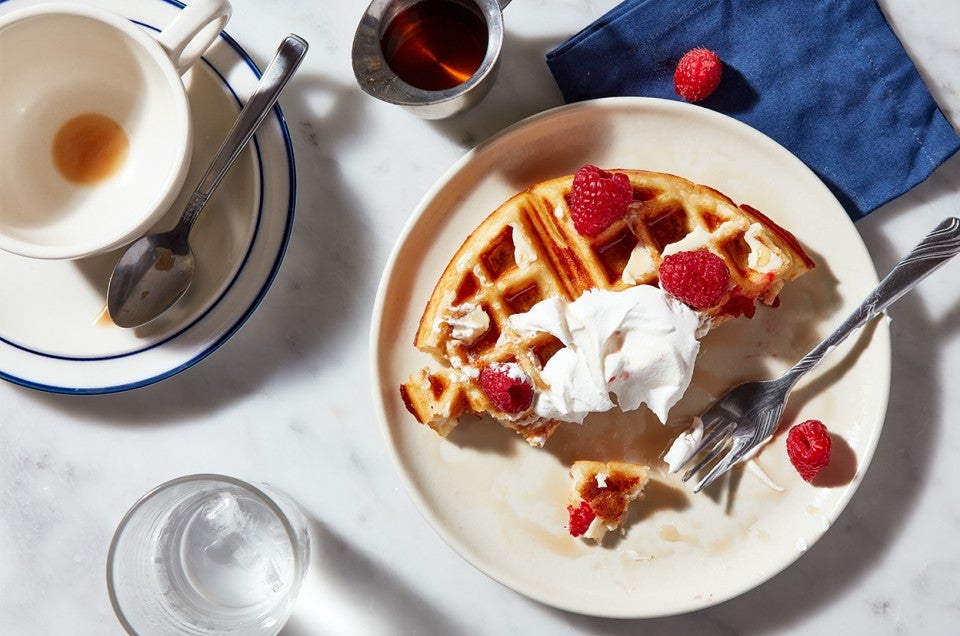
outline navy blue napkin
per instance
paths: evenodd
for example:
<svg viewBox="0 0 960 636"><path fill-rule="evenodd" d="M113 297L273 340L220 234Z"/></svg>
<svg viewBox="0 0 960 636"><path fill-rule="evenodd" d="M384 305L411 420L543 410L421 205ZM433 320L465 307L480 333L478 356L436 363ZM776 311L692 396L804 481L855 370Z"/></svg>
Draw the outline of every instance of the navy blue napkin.
<svg viewBox="0 0 960 636"><path fill-rule="evenodd" d="M547 63L567 103L601 97L630 95L678 99L672 84L675 64L686 51L702 46L715 51L724 62L723 78L717 92L698 104L735 117L778 141L813 169L833 191L855 221L913 187L960 148L960 138L943 115L874 0L627 0L547 55Z"/></svg>

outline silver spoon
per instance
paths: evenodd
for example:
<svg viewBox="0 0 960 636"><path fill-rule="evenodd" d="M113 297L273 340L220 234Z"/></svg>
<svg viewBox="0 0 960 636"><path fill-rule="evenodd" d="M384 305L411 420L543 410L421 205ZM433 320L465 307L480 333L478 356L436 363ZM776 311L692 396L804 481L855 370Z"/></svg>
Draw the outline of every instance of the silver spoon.
<svg viewBox="0 0 960 636"><path fill-rule="evenodd" d="M171 230L142 237L128 247L113 270L107 289L107 308L112 321L120 327L130 328L142 325L160 316L183 296L191 284L195 267L195 260L189 242L190 230L212 194L276 102L281 92L300 64L308 49L308 43L298 36L290 34L283 40L275 56L264 72L256 90L242 110L236 122L190 198L177 224Z"/></svg>

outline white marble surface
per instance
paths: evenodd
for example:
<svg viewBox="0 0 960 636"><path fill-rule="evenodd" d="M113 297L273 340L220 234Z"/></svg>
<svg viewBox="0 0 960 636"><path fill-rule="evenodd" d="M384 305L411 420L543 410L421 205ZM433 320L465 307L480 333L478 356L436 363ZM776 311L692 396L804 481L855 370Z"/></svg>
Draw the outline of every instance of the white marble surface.
<svg viewBox="0 0 960 636"><path fill-rule="evenodd" d="M776 634L846 633L946 634L960 625L960 497L960 430L951 414L960 412L960 393L953 388L960 370L960 260L935 275L893 309L893 385L885 430L864 483L834 527L796 563L761 587L716 607L677 617L639 621L604 620L573 615L534 603L493 581L458 557L425 522L399 482L371 407L367 356L369 316L381 268L410 211L430 185L467 149L511 123L561 102L542 58L545 52L615 4L615 0L516 0L506 11L507 36L500 79L488 99L470 114L438 123L425 122L362 94L354 83L349 58L352 35L365 4L360 0L233 0L235 12L228 30L263 66L284 33L295 31L313 44L307 61L281 100L293 136L300 175L297 223L284 266L264 303L240 332L210 358L161 384L122 394L86 397L44 394L7 383L0 384L0 634L120 634L105 589L104 560L113 528L131 502L155 484L191 472L220 472L273 483L295 497L314 521L315 556L296 610L283 634L450 635L465 634ZM881 5L951 122L960 129L959 4L953 0L881 0ZM958 212L960 156L955 156L922 185L857 224L881 274L941 218Z"/></svg>

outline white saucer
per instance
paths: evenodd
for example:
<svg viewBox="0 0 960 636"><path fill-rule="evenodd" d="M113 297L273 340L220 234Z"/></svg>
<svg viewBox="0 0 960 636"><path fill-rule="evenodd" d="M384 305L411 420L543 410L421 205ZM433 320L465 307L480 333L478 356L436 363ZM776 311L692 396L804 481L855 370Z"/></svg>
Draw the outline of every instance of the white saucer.
<svg viewBox="0 0 960 636"><path fill-rule="evenodd" d="M523 121L465 155L425 196L400 238L384 272L373 313L371 359L376 403L386 438L403 479L426 518L450 546L480 570L513 589L548 605L585 614L616 617L652 617L691 611L724 601L768 580L803 554L834 522L855 491L871 459L884 421L890 377L889 330L882 320L847 342L801 383L791 397L783 419L791 425L809 418L822 419L834 436L834 461L813 485L803 482L788 460L782 433L763 449L756 461L782 491L770 487L752 473L738 470L716 488L697 495L666 470L660 454L709 402L738 382L780 374L835 327L878 281L872 262L851 220L824 184L793 155L761 133L711 110L672 101L638 98L613 98L561 107ZM691 387L664 427L649 411L595 414L582 425L562 425L542 450L528 446L519 436L490 422L467 418L445 440L418 422L405 410L398 386L423 366L438 364L414 349L412 339L437 278L467 235L507 198L536 181L571 173L587 162L610 169L633 168L671 172L714 187L741 203L751 204L796 234L817 264L816 270L785 287L780 308L759 308L755 317L725 324L705 337ZM570 537L566 529L571 463L579 459L638 461L652 466L645 499L632 507L623 533L596 547Z"/></svg>
<svg viewBox="0 0 960 636"><path fill-rule="evenodd" d="M104 311L106 285L120 251L77 261L42 261L0 252L0 378L45 391L69 393L105 393L143 386L167 378L209 355L239 329L264 296L279 267L292 228L296 183L292 144L281 111L276 107L212 198L193 231L192 242L197 258L197 276L184 299L160 319L132 331L114 326ZM194 120L194 152L184 191L158 228L170 227L181 212L188 197L260 78L256 65L233 39L224 33L185 79ZM154 31L166 25L183 5L169 0L101 1L96 2ZM24 0L0 2L0 15L28 4Z"/></svg>

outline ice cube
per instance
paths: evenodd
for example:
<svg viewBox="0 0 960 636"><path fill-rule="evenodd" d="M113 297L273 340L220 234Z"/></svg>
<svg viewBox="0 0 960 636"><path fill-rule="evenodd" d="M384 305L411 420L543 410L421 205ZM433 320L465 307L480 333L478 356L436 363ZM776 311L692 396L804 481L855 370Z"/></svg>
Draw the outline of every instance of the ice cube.
<svg viewBox="0 0 960 636"><path fill-rule="evenodd" d="M219 537L233 532L243 533L250 521L250 515L245 512L234 495L229 492L221 492L212 500L204 504L201 515L211 531Z"/></svg>

